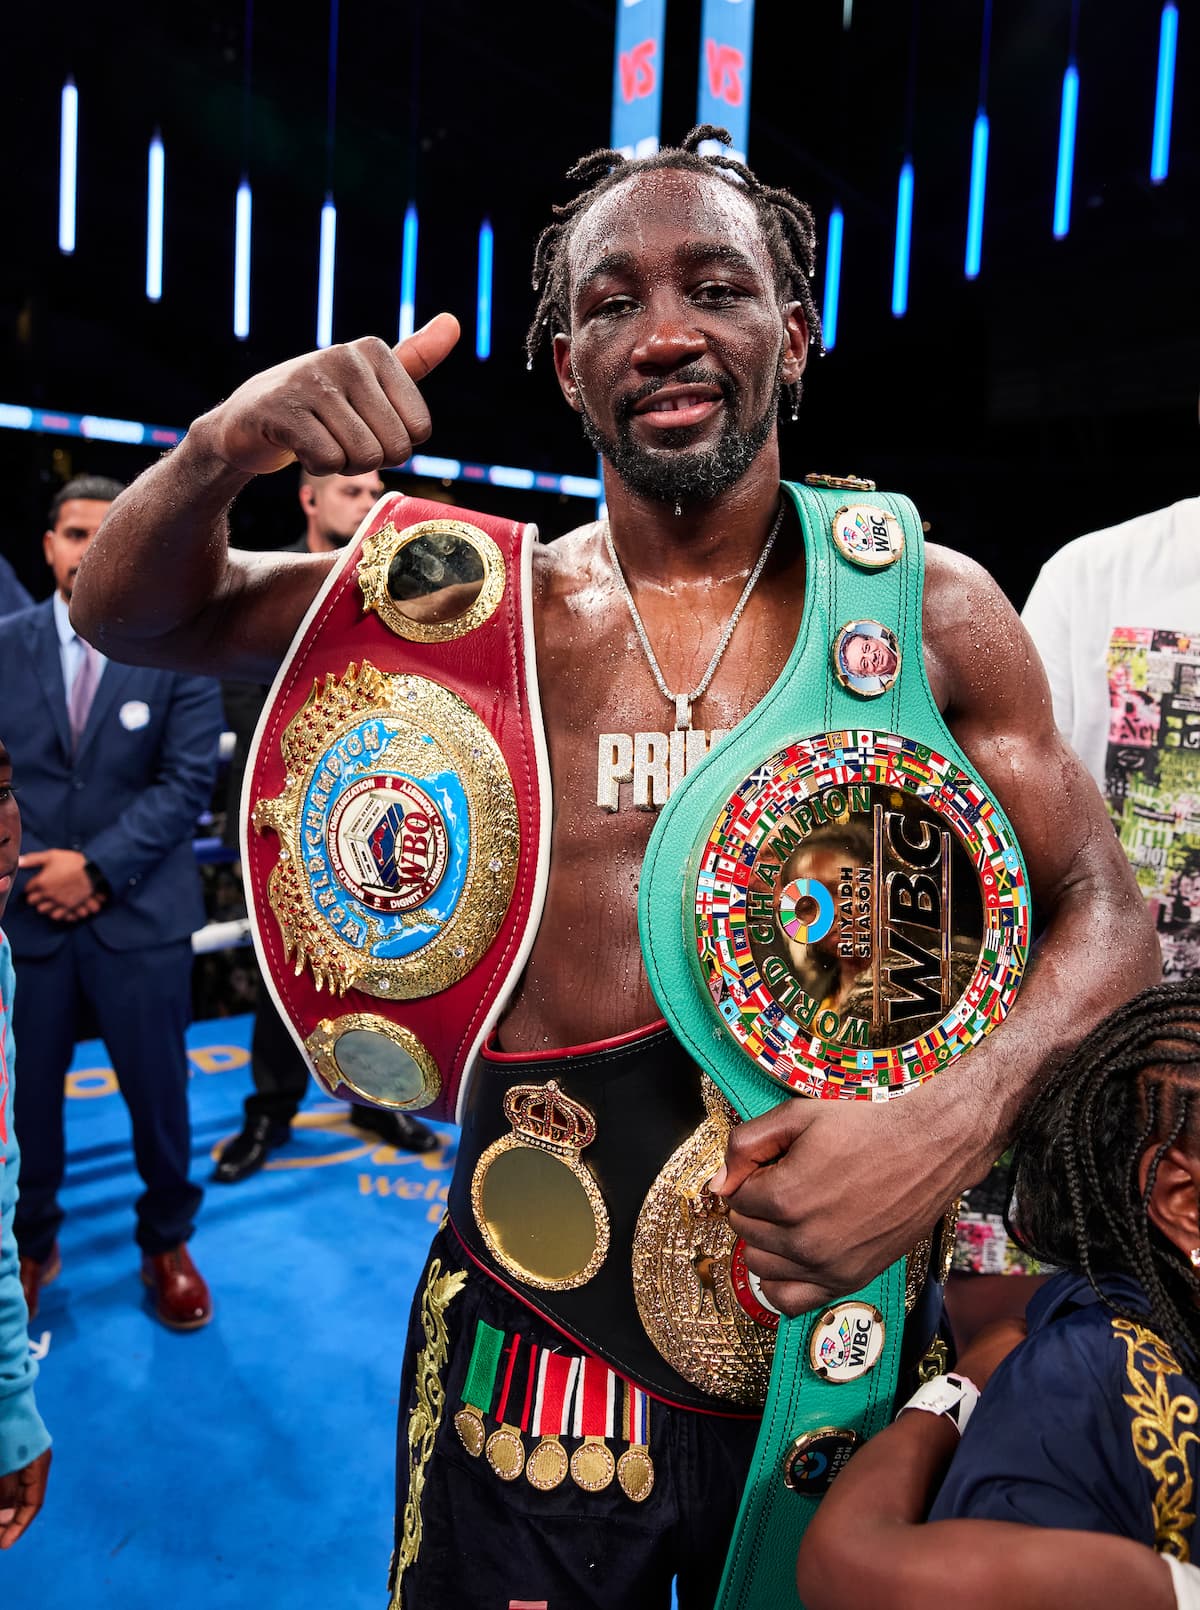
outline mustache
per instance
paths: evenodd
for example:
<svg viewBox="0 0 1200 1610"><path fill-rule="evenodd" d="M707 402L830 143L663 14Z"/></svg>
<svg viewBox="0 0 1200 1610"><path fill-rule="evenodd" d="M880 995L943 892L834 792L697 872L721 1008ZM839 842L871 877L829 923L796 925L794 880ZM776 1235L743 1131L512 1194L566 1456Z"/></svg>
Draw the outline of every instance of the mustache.
<svg viewBox="0 0 1200 1610"><path fill-rule="evenodd" d="M621 398L615 410L617 423L623 423L632 417L638 406L668 386L711 386L719 391L724 402L729 403L736 399L737 387L728 375L712 372L698 365L694 365L674 372L668 376L643 383L637 390Z"/></svg>

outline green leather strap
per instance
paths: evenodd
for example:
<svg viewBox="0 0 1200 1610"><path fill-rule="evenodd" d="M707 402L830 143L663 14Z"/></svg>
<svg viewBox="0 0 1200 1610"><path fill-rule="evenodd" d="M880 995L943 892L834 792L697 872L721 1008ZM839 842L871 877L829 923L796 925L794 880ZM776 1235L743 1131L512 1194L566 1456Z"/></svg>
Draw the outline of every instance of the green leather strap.
<svg viewBox="0 0 1200 1610"><path fill-rule="evenodd" d="M716 813L763 760L800 737L869 727L903 734L938 750L969 772L967 762L942 721L925 676L921 632L924 565L922 531L916 510L906 498L874 491L862 494L785 484L800 517L806 552L805 604L795 646L777 682L752 714L710 753L673 794L656 824L645 859L638 907L642 946L652 990L672 1029L744 1119L760 1115L786 1099L781 1086L757 1068L715 1014L697 958L693 901L703 844ZM796 1603L794 1572L796 1549L816 1502L789 1489L783 1481L784 1455L798 1435L827 1425L855 1430L863 1440L882 1427L892 1408L905 1312L903 1259L850 1299L871 1303L884 1316L885 1346L875 1366L857 1380L833 1383L814 1372L809 1349L819 1315L780 1321L762 1427L719 1597L719 1610L769 1610ZM855 620L876 620L894 631L901 655L899 674L887 692L866 700L838 684L831 670L831 647L841 628ZM904 553L887 569L862 570L834 549L830 525L839 507L863 502L894 514L904 533Z"/></svg>
<svg viewBox="0 0 1200 1610"><path fill-rule="evenodd" d="M789 1450L799 1432L827 1426L854 1429L863 1442L883 1428L891 1416L903 1332L906 1260L900 1259L854 1298L873 1303L885 1317L884 1349L871 1371L856 1380L838 1383L823 1382L812 1370L808 1347L821 1315L809 1314L779 1323L772 1376L753 1462L740 1507L718 1597L718 1610L781 1610L796 1603L795 1564L800 1538L816 1510L818 1500L790 1490L783 1477Z"/></svg>

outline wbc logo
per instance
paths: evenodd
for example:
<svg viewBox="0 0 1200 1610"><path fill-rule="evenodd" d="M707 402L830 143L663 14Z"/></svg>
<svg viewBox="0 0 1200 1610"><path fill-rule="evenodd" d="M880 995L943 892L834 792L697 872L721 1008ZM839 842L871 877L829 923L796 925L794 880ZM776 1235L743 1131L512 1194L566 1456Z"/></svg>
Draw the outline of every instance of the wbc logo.
<svg viewBox="0 0 1200 1610"><path fill-rule="evenodd" d="M840 1383L857 1379L868 1372L878 1360L883 1347L885 1329L882 1315L874 1306L863 1302L855 1301L840 1304L822 1314L813 1330L810 1342L810 1362L815 1372L826 1381Z"/></svg>

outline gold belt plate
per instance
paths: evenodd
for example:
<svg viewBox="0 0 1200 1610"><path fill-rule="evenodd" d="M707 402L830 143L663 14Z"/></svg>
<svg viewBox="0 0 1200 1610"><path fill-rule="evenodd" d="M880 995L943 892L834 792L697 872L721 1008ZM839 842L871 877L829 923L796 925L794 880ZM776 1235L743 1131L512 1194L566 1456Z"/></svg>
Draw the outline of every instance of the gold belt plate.
<svg viewBox="0 0 1200 1610"><path fill-rule="evenodd" d="M586 1284L600 1269L608 1252L610 1232L608 1212L596 1181L580 1154L596 1137L595 1117L584 1105L569 1098L552 1079L544 1085L515 1085L506 1093L503 1107L513 1129L481 1154L472 1178L471 1203L478 1228L494 1259L520 1282L542 1290L567 1291Z"/></svg>
<svg viewBox="0 0 1200 1610"><path fill-rule="evenodd" d="M729 1131L737 1119L708 1077L701 1078L708 1118L669 1158L643 1202L633 1240L632 1272L635 1297L643 1328L660 1354L690 1384L712 1395L750 1408L763 1405L769 1381L778 1315L766 1305L740 1257L740 1243L729 1224L723 1204L707 1192L706 1184L724 1161Z"/></svg>
<svg viewBox="0 0 1200 1610"><path fill-rule="evenodd" d="M643 1329L662 1357L689 1383L712 1395L746 1407L762 1407L769 1385L779 1314L768 1302L746 1264L744 1242L731 1230L724 1202L707 1192L707 1182L724 1162L729 1133L739 1119L707 1076L700 1076L708 1117L668 1160L644 1200L634 1233L632 1267L634 1292ZM906 1270L905 1314L911 1312L923 1290L930 1264L932 1237L927 1235L908 1254ZM939 1260L948 1235L952 1247L957 1202L932 1233L939 1236Z"/></svg>

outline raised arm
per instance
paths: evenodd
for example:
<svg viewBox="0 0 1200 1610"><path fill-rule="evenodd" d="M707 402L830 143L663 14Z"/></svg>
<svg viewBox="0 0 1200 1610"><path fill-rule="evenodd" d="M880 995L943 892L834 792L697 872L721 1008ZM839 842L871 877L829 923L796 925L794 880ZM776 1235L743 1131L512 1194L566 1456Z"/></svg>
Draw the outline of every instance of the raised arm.
<svg viewBox="0 0 1200 1610"><path fill-rule="evenodd" d="M732 1226L749 1244L747 1261L777 1305L794 1314L858 1287L914 1245L960 1190L979 1179L1008 1142L1020 1113L1040 1081L1106 1013L1160 976L1158 946L1141 896L1094 785L1055 727L1045 675L1027 634L995 583L976 564L935 548L930 553L925 612L926 657L934 692L960 745L1007 814L1024 851L1042 935L1010 1017L965 1057L903 1098L885 1104L790 1101L732 1132L726 1176L714 1183L731 1200Z"/></svg>
<svg viewBox="0 0 1200 1610"><path fill-rule="evenodd" d="M430 433L430 417L417 385L455 346L460 327L450 314L441 314L395 349L373 336L288 361L253 378L193 424L182 444L134 482L112 505L79 570L70 611L77 630L104 652L124 662L268 681L329 567L328 557L244 553L228 548L228 510L233 500L255 475L271 473L296 460L313 474L356 473L402 463Z"/></svg>

